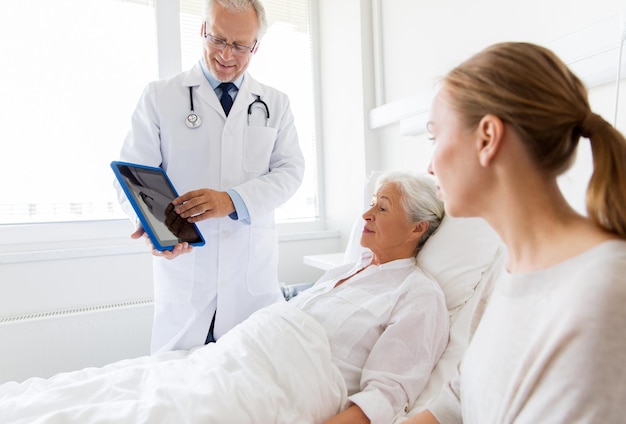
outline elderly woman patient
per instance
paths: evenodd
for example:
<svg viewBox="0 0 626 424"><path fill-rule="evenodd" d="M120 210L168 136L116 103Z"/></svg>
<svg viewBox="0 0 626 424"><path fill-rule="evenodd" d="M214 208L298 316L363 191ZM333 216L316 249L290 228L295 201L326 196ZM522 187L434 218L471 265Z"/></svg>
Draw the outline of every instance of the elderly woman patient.
<svg viewBox="0 0 626 424"><path fill-rule="evenodd" d="M370 209L363 214L364 225L360 244L372 251L355 265L347 265L328 272L311 288L290 301L320 322L326 331L330 342L333 359L346 381L351 406L329 421L329 423L388 422L417 398L447 343L448 333L448 316L443 295L437 283L427 276L416 266L415 257L428 238L437 228L443 216L443 205L436 195L434 184L428 176L418 176L402 173L392 173L381 176Z"/></svg>
<svg viewBox="0 0 626 424"><path fill-rule="evenodd" d="M389 173L381 177L370 208L363 215L364 222L361 243L368 250L358 263L346 265L327 272L310 288L288 301L271 305L257 312L214 343L188 351L169 352L123 361L103 367L60 374L50 379L30 379L25 382L0 384L0 422L71 423L75 422L176 423L322 423L389 423L413 403L425 385L448 341L449 322L444 297L439 284L417 267L415 256L443 219L444 209L430 176L405 173Z"/></svg>

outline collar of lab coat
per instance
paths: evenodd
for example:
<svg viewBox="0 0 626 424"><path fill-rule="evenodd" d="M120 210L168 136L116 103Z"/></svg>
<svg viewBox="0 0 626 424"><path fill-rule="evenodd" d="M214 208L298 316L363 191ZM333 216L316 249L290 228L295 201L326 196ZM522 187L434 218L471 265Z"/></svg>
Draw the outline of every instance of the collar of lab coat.
<svg viewBox="0 0 626 424"><path fill-rule="evenodd" d="M223 114L224 112L215 92L207 80L203 73L201 65L198 61L191 70L187 71L183 79L183 85L186 87L199 87L193 93L217 111ZM264 100L265 91L264 87L254 79L246 72L242 85L239 89L232 108L229 115L236 114L241 111L247 113L248 105L254 101L257 95Z"/></svg>

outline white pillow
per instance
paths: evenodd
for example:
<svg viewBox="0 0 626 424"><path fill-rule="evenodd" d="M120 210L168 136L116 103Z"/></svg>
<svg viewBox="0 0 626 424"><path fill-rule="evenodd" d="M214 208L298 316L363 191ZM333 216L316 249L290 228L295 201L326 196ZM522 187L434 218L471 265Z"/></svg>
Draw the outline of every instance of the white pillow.
<svg viewBox="0 0 626 424"><path fill-rule="evenodd" d="M494 260L498 248L502 243L496 232L481 218L456 218L446 215L435 233L431 236L417 256L417 264L439 282L446 299L447 307L451 317L471 298L483 274ZM363 219L359 216L354 223L344 255L344 263L353 263L360 259L362 254L370 251L359 244L363 226Z"/></svg>
<svg viewBox="0 0 626 424"><path fill-rule="evenodd" d="M432 275L439 283L445 296L447 307L451 316L462 307L472 296L483 274L494 260L496 253L501 242L497 234L482 218L455 218L446 215L435 233L431 236L417 256L417 262L420 267Z"/></svg>
<svg viewBox="0 0 626 424"><path fill-rule="evenodd" d="M435 278L442 288L450 315L450 337L449 342L423 390L409 412L408 417L422 410L429 401L438 395L444 385L456 375L458 364L466 349L474 329L481 317L489 294L504 264L505 257L503 245L495 232L482 218L453 218L446 215L437 231L427 242L418 256L418 264ZM402 422L405 418L401 418L394 423Z"/></svg>

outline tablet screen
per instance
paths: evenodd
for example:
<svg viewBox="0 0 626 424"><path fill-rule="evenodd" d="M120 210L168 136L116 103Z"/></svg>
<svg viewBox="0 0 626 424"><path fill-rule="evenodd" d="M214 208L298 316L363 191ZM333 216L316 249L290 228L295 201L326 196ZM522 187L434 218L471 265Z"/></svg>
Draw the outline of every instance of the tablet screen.
<svg viewBox="0 0 626 424"><path fill-rule="evenodd" d="M178 196L167 176L161 168L157 168L121 162L112 162L111 166L144 227L155 247L159 250L172 249L177 243L184 242L197 246L203 245L204 241L196 225L179 216L174 210L172 200Z"/></svg>

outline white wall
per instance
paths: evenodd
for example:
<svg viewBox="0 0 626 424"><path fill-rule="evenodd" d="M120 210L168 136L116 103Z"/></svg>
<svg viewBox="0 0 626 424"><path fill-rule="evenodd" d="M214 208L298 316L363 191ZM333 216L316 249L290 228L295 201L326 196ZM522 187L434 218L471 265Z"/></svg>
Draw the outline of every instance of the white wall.
<svg viewBox="0 0 626 424"><path fill-rule="evenodd" d="M364 185L371 172L391 169L426 170L433 148L426 135L404 136L398 123L378 129L369 129L368 112L378 106L402 101L415 94L430 90L447 71L474 53L495 42L513 40L545 44L595 22L626 12L624 0L600 0L593 2L585 0L534 0L526 2L491 0L468 2L457 0L441 0L429 2L409 0L319 0L322 106L324 172L328 228L340 231L343 248L355 217L360 213L369 194L364 192ZM580 161L561 181L571 203L580 210L584 209L584 187L590 171L588 148L581 142ZM590 94L591 104L597 112L612 120L615 90L611 87L597 87ZM616 127L623 130L626 126L626 113L622 113ZM622 112L626 103L626 89L621 89ZM375 50L377 39L381 47L379 51Z"/></svg>
<svg viewBox="0 0 626 424"><path fill-rule="evenodd" d="M378 165L378 152L371 147L373 134L367 130L367 112L372 106L372 55L370 30L371 18L369 1L349 0L320 0L318 4L321 63L320 72L322 107L322 131L327 227L341 231L344 247L354 219L363 211L363 188L367 180L367 169L376 169Z"/></svg>
<svg viewBox="0 0 626 424"><path fill-rule="evenodd" d="M412 95L432 89L437 80L458 63L487 46L499 41L527 41L546 44L598 21L626 12L626 3L622 0L600 0L592 2L584 0L535 0L523 2L488 0L469 2L454 0L442 0L427 2L408 0L373 0L383 3L383 11L381 20L383 65L382 76L385 102L398 102ZM403 136L398 123L378 130L381 156L380 163L382 168L426 170L433 147L425 135L415 136ZM589 146L582 142L579 154L580 159L574 168L561 181L569 201L580 211L584 211L584 192L590 171ZM609 121L613 123L615 89L613 85L594 88L590 94L592 107ZM622 131L626 131L626 89L622 88L620 95L621 113L616 126ZM626 70L622 70L622 75L626 75Z"/></svg>

